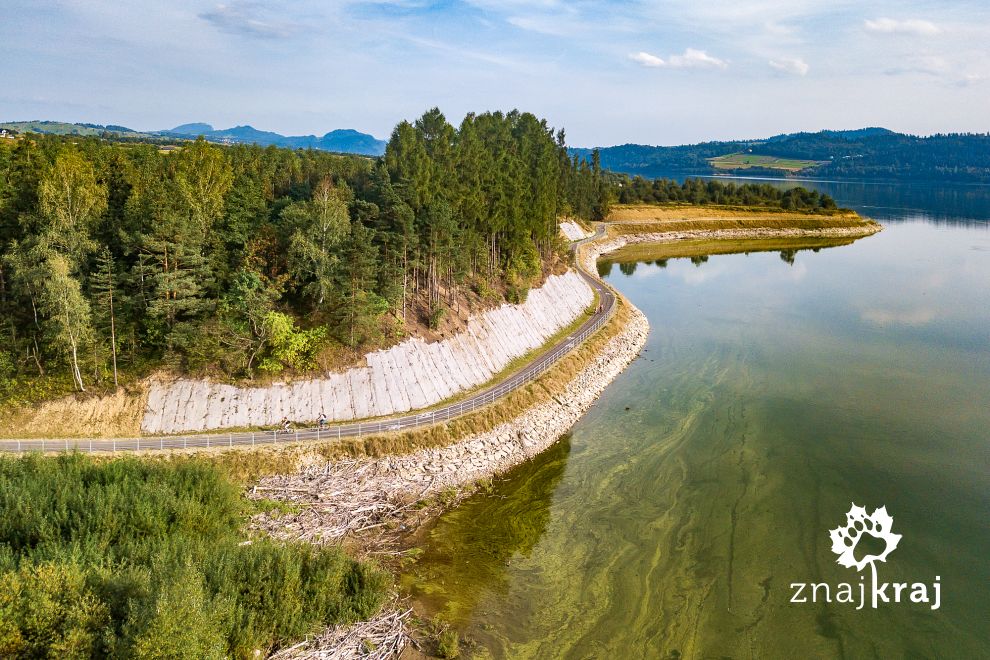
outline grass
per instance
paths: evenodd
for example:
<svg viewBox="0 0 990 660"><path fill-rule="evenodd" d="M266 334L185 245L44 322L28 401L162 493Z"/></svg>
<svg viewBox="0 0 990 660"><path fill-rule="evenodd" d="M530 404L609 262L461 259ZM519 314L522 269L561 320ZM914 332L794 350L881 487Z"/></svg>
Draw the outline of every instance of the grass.
<svg viewBox="0 0 990 660"><path fill-rule="evenodd" d="M750 229L792 229L815 230L835 228L857 228L872 229L877 226L875 222L863 218L853 211L845 210L812 213L725 206L631 205L616 205L610 214L607 223L608 231L612 235L694 231L708 231Z"/></svg>
<svg viewBox="0 0 990 660"><path fill-rule="evenodd" d="M792 159L741 153L734 153L723 156L708 159L709 163L717 169L727 170L748 169L754 168L782 170L793 173L823 164L824 161L818 161L799 159Z"/></svg>
<svg viewBox="0 0 990 660"><path fill-rule="evenodd" d="M332 625L365 619L381 608L390 580L380 569L351 560L338 548L256 539L245 545L241 529L246 516L256 509L242 495L242 489L216 466L198 458L175 458L167 462L120 458L108 461L73 454L51 457L0 458L0 657L164 657L170 649L190 658L256 657Z"/></svg>
<svg viewBox="0 0 990 660"><path fill-rule="evenodd" d="M314 371L286 372L273 374L257 373L253 380L225 377L217 373L171 373L155 362L145 361L121 367L120 376L121 388L114 388L110 374L103 374L101 380L92 383L87 375L87 393L78 393L66 367L51 369L43 376L8 376L5 364L13 364L13 358L0 349L0 438L103 438L140 436L146 398L146 377L156 373L167 379L173 377L195 378L209 376L213 382L245 387L262 387L291 378L315 377L327 371L342 371L362 364L366 353L390 347L412 335L438 341L464 329L471 314L487 311L503 301L505 291L492 289L487 296L474 293L465 288L460 295L458 306L447 310L443 335L432 331L419 323L404 327L397 323L377 340L353 349L333 341L328 342L318 359L319 368ZM433 405L432 409L457 401L493 383L502 382L560 337L565 336L585 318L581 315L577 321L559 332L544 345L513 361L487 383ZM172 434L185 435L266 430L262 427L245 426ZM548 274L563 272L564 262L556 262L540 278L541 285ZM363 418L346 421L363 422L382 418ZM315 419L293 421L315 423ZM419 303L424 304L425 292ZM418 314L410 311L410 318Z"/></svg>

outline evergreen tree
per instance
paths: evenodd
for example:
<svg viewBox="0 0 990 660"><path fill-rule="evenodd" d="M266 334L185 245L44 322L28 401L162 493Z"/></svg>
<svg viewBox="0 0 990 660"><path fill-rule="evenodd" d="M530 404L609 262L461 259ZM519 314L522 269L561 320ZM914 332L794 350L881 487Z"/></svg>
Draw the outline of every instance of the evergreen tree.
<svg viewBox="0 0 990 660"><path fill-rule="evenodd" d="M108 247L104 246L97 254L96 264L90 279L90 287L92 291L95 312L94 319L98 330L106 334L103 339L108 340L111 353L114 385L119 387L118 374L117 355L118 349L115 306L120 310L119 279L116 271L114 257Z"/></svg>
<svg viewBox="0 0 990 660"><path fill-rule="evenodd" d="M376 278L377 252L373 243L373 231L358 222L351 223L350 234L344 245L344 259L338 277L337 293L338 297L335 314L342 340L349 346L356 346L358 342L374 338L376 334L375 322L387 309L387 302L375 292Z"/></svg>

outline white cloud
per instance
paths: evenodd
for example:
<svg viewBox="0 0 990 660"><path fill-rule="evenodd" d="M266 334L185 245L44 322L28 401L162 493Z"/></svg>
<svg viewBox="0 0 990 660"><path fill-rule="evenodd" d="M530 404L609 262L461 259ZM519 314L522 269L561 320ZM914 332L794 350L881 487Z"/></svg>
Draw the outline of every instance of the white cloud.
<svg viewBox="0 0 990 660"><path fill-rule="evenodd" d="M629 55L629 58L642 65L648 67L658 68L666 66L666 64L663 59L649 53L643 51Z"/></svg>
<svg viewBox="0 0 990 660"><path fill-rule="evenodd" d="M683 54L669 56L666 60L646 52L641 52L630 54L629 58L646 67L659 68L681 68L686 69L690 68L701 69L712 68L725 69L729 65L726 61L710 55L704 51L691 48L687 48Z"/></svg>
<svg viewBox="0 0 990 660"><path fill-rule="evenodd" d="M709 55L704 51L689 48L681 55L674 55L669 58L669 66L676 68L717 68L724 69L728 66L727 62L718 58Z"/></svg>
<svg viewBox="0 0 990 660"><path fill-rule="evenodd" d="M800 76L804 76L809 72L810 68L808 64L803 59L795 58L782 57L780 58L771 59L768 63L771 67L779 71Z"/></svg>
<svg viewBox="0 0 990 660"><path fill-rule="evenodd" d="M883 34L891 34L921 36L933 36L938 34L942 31L940 27L930 21L918 19L899 20L885 17L869 20L864 20L864 26L867 31Z"/></svg>

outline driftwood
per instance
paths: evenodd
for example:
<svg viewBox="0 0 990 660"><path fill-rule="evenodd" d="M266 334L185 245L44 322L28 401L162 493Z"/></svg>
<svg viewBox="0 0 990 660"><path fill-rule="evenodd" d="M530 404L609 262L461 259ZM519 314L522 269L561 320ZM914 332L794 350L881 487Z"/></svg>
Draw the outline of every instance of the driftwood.
<svg viewBox="0 0 990 660"><path fill-rule="evenodd" d="M411 614L411 609L404 610L390 609L384 610L371 620L359 622L348 626L336 626L328 629L322 634L280 651L271 656L272 660L342 660L356 658L367 660L384 660L398 657L410 640L406 630L406 622Z"/></svg>
<svg viewBox="0 0 990 660"><path fill-rule="evenodd" d="M300 510L292 512L272 512L253 516L249 528L280 539L324 543L339 542L347 536L380 528L383 532L399 526L403 517L432 486L429 481L424 488L420 482L404 478L391 470L379 470L373 461L342 460L337 462L310 468L300 474L272 476L253 488L248 496L255 499L266 497L294 504Z"/></svg>

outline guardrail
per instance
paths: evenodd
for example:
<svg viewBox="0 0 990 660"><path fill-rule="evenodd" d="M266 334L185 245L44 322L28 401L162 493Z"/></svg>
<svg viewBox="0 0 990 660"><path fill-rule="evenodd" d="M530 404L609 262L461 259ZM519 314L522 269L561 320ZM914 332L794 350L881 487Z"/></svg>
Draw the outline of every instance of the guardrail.
<svg viewBox="0 0 990 660"><path fill-rule="evenodd" d="M67 439L50 440L40 439L0 440L0 452L58 451L109 452L267 445L292 442L320 441L369 436L424 427L458 418L490 404L538 378L560 359L602 327L615 313L615 296L609 289L578 266L578 271L599 294L603 310L592 322L558 344L537 360L501 383L470 396L462 401L446 405L435 410L374 421L340 424L286 431L268 431L200 434L184 436L168 436L109 439ZM579 243L595 239L597 235Z"/></svg>

